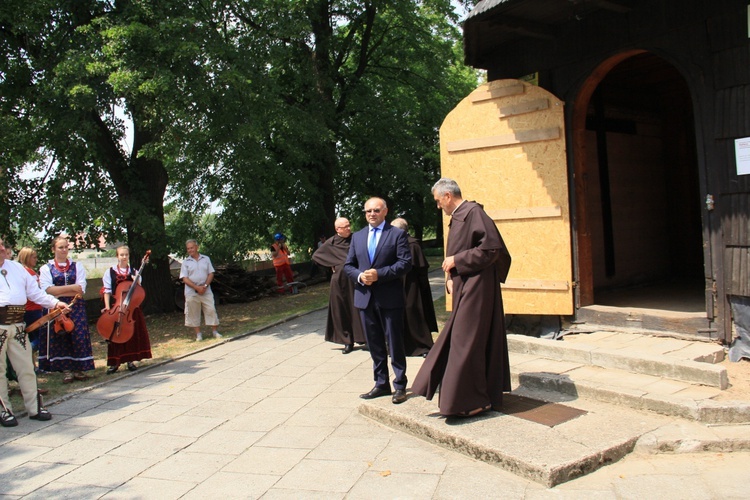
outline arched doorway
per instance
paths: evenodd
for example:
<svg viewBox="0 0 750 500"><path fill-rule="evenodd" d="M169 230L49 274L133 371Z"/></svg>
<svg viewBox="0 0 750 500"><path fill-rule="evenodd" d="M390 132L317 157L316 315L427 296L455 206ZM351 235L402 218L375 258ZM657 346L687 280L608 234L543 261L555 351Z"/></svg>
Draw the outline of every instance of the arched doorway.
<svg viewBox="0 0 750 500"><path fill-rule="evenodd" d="M677 69L662 58L643 50L617 55L601 65L582 86L573 111L573 150L575 177L577 263L579 280L578 306L600 305L645 310L661 310L684 314L702 320L695 329L706 328L706 309L704 289L704 251L701 212L702 204L692 101L688 85Z"/></svg>

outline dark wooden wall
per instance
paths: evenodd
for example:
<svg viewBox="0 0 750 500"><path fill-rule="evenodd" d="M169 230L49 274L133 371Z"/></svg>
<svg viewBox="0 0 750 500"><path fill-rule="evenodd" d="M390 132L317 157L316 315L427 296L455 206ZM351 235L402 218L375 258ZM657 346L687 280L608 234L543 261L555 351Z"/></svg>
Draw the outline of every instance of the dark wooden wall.
<svg viewBox="0 0 750 500"><path fill-rule="evenodd" d="M470 41L469 45L479 43L484 51L479 57L488 73L488 79L517 78L538 71L540 85L566 101L569 124L574 103L583 84L603 62L625 51L644 50L659 56L675 67L687 82L693 103L701 196L713 195L716 209L703 211L704 240L710 241L711 254L706 254L705 268L707 283L714 279L717 289L716 311L719 329L725 340L730 340L731 321L727 298L730 294L750 297L750 175L737 176L733 140L750 136L750 45L748 37L748 0L618 0L619 4L629 7L628 12L596 11L582 18L563 21L554 26L555 39L522 38L500 44L485 32L486 40ZM574 165L574 158L569 158L569 164ZM478 21L490 22L486 17Z"/></svg>

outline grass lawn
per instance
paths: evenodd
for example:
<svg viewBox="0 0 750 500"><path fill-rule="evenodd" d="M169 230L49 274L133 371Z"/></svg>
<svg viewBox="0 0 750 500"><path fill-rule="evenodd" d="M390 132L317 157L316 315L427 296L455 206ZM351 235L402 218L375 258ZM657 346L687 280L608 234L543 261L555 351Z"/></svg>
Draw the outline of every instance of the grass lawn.
<svg viewBox="0 0 750 500"><path fill-rule="evenodd" d="M252 302L221 305L217 306L220 323L219 330L225 338L220 340L213 339L207 331L203 331L205 340L196 343L192 330L184 327L184 314L180 311L167 314L159 314L147 316L146 320L150 336L153 359L143 361L138 365L145 366L180 357L203 347L217 343L229 338L253 331L293 316L326 307L328 303L329 291L329 284L324 282L301 289L298 295L270 296ZM47 401L51 401L83 388L118 378L128 371L124 364L114 375L105 375L107 345L95 330L96 318L89 318L92 342L96 369L86 373L91 377L85 381L76 381L70 384L62 384L62 373L47 373L38 375L38 385L50 391L43 397ZM10 382L11 400L15 413L23 412L24 406L16 382ZM449 315L445 310L445 301L443 297L434 303L440 328ZM442 261L442 256L428 256L431 270L438 269Z"/></svg>

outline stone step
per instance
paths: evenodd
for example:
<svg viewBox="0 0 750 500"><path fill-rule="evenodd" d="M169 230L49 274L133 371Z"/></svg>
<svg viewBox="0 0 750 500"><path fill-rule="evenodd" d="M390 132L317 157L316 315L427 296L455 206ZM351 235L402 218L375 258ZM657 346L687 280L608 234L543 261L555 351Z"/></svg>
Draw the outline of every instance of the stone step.
<svg viewBox="0 0 750 500"><path fill-rule="evenodd" d="M552 360L569 363L568 369L575 370L584 367L597 367L650 376L723 389L727 389L729 382L726 369L715 364L724 359L724 348L711 343L685 341L677 339L607 331L598 331L589 334L565 335L561 340L540 339L521 335L508 334L508 344L510 353L529 355Z"/></svg>
<svg viewBox="0 0 750 500"><path fill-rule="evenodd" d="M517 389L558 393L570 399L579 397L623 406L637 410L648 411L706 423L721 424L750 423L750 402L717 401L713 399L721 393L720 388L703 386L657 376L635 373L628 371L548 358L530 354L510 353L512 386Z"/></svg>
<svg viewBox="0 0 750 500"><path fill-rule="evenodd" d="M562 393L541 391L522 386L514 389L513 394L538 400L556 403L584 411L582 415L552 426L493 411L469 418L443 417L438 414L437 397L432 401L410 394L407 403L394 406L388 397L363 402L358 409L360 413L383 424L472 457L549 487L557 485L587 474L622 458L633 451L644 453L686 453L750 451L750 424L707 424L683 420Z"/></svg>
<svg viewBox="0 0 750 500"><path fill-rule="evenodd" d="M626 409L607 409L605 404L592 401L577 400L564 403L588 412L582 416L552 427L493 411L469 418L442 417L438 414L436 401L428 401L421 397L410 397L407 403L393 406L389 398L370 400L360 405L358 412L383 424L472 457L549 487L583 476L620 459L633 450L640 436L667 424L670 419L654 414L645 414Z"/></svg>

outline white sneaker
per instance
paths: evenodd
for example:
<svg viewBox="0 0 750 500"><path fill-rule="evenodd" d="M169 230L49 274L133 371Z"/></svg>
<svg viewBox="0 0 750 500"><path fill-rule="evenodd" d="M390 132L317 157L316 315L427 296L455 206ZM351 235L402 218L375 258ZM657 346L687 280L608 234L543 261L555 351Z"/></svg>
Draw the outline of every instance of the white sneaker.
<svg viewBox="0 0 750 500"><path fill-rule="evenodd" d="M218 331L213 331L213 337L217 339L219 339L223 337Z"/></svg>
<svg viewBox="0 0 750 500"><path fill-rule="evenodd" d="M196 337L196 341L202 341L203 339L202 333L200 332L198 333L197 333Z"/></svg>

